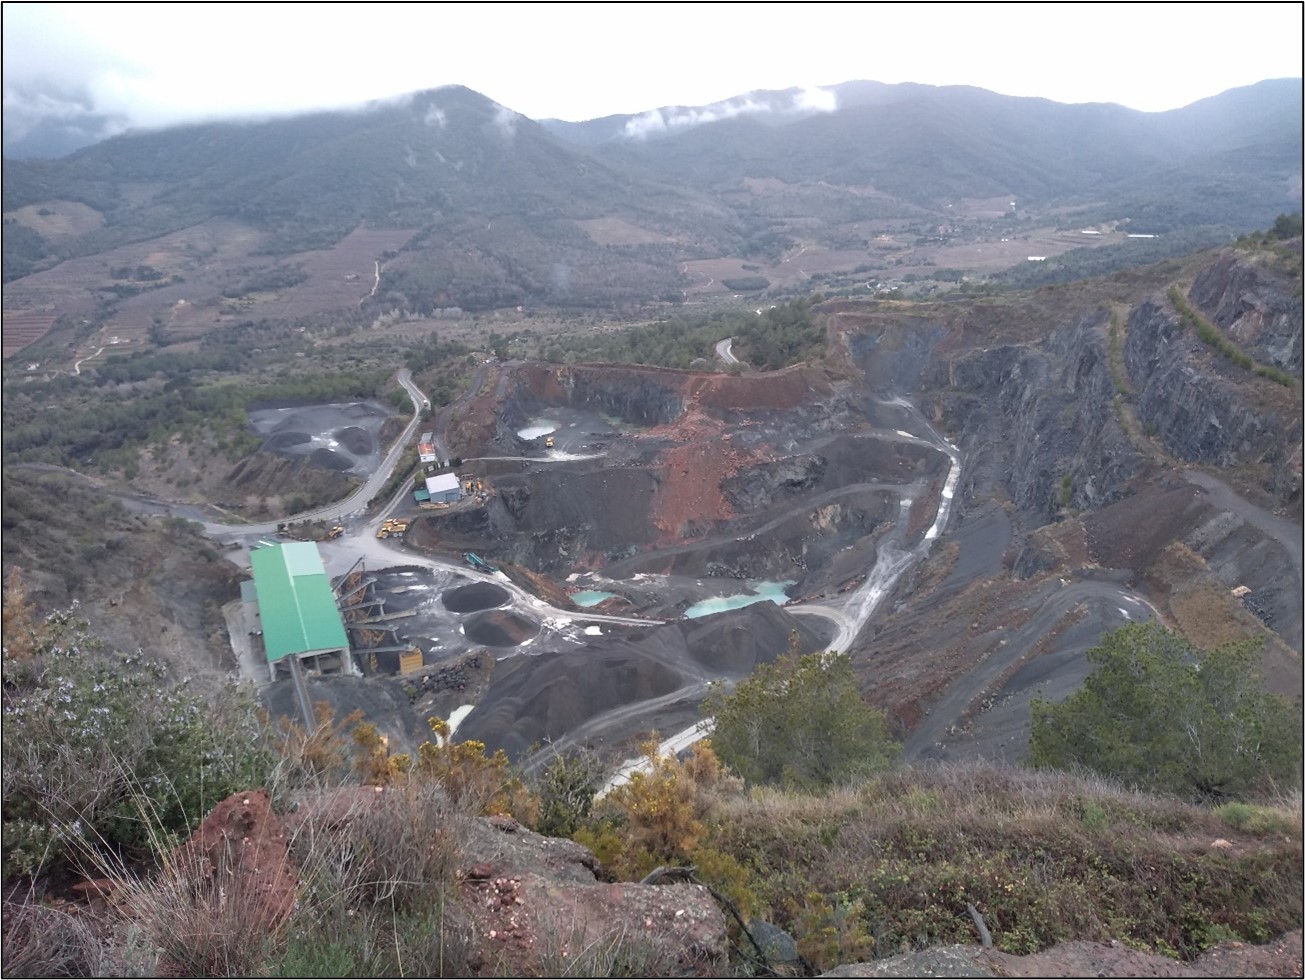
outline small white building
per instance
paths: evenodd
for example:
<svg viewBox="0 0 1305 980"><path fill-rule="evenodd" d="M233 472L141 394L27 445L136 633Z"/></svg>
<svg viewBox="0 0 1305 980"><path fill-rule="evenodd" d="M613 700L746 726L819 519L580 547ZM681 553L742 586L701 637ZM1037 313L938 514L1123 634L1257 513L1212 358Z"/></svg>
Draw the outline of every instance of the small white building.
<svg viewBox="0 0 1305 980"><path fill-rule="evenodd" d="M435 443L432 431L421 434L418 443L418 448L419 458L422 463L428 463L435 462L437 458Z"/></svg>

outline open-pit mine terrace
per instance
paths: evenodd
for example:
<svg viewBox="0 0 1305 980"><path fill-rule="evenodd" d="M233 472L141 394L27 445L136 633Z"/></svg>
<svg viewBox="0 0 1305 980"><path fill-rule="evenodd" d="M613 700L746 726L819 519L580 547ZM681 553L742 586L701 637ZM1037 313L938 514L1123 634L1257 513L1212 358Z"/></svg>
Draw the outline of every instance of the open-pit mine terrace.
<svg viewBox="0 0 1305 980"><path fill-rule="evenodd" d="M733 682L787 650L795 632L802 649L848 649L907 572L929 553L946 525L961 468L960 455L906 399L892 392L868 392L854 379L803 366L767 375L704 374L639 367L506 365L491 397L472 404L460 430L480 433L481 452L466 467L493 489L484 506L431 516L414 525L405 544L405 563L473 551L496 563L524 566L554 585L551 606L502 595L491 620L483 608L460 631L494 647L500 659L487 694L462 722L458 733L524 758L531 746L580 744L613 749L654 730L668 735L700 721L699 705L712 681ZM645 619L643 627L584 619L605 614Z"/></svg>

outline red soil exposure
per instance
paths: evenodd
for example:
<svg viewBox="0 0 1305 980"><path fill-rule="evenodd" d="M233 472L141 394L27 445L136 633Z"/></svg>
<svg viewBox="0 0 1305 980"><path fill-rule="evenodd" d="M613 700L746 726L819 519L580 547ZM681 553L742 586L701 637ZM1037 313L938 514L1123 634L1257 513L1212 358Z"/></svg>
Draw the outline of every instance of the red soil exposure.
<svg viewBox="0 0 1305 980"><path fill-rule="evenodd" d="M660 456L664 475L653 503L651 520L661 532L658 544L667 544L705 530L715 523L736 515L721 489L722 483L746 465L761 461L760 454L740 452L733 444L722 421L707 414L702 402L723 397L716 382L730 380L721 376L688 376L685 411L673 422L651 429L646 436L672 442L672 446Z"/></svg>
<svg viewBox="0 0 1305 980"><path fill-rule="evenodd" d="M740 455L727 443L721 442L718 432L715 437L703 436L667 450L662 457L666 474L653 503L652 520L661 533L658 544L663 545L703 531L716 522L734 516L734 512L721 490L721 483L737 472L741 464Z"/></svg>
<svg viewBox="0 0 1305 980"><path fill-rule="evenodd" d="M796 407L811 395L828 394L832 389L831 380L825 372L801 364L783 370L761 374L698 374L686 375L686 395L706 408L748 411L772 409L787 410Z"/></svg>
<svg viewBox="0 0 1305 980"><path fill-rule="evenodd" d="M287 837L280 821L273 809L266 788L231 795L217 805L205 819L188 842L174 854L174 864L203 878L223 881L228 889L245 897L247 911L256 916L264 931L272 932L287 919L295 905L298 875L289 858Z"/></svg>
<svg viewBox="0 0 1305 980"><path fill-rule="evenodd" d="M741 451L733 445L725 422L715 414L721 412L789 411L799 406L813 394L829 394L833 386L830 376L822 370L801 365L768 374L730 374L691 372L653 366L578 365L562 368L529 363L516 369L515 380L546 404L566 404L569 399L567 378L578 371L629 378L633 381L644 378L677 392L685 404L684 411L672 421L633 437L672 444L657 459L663 475L652 506L652 523L660 532L657 547L705 532L717 522L737 516L720 488L722 483L741 469L767 461L765 453ZM476 415L490 407L477 398L465 414Z"/></svg>
<svg viewBox="0 0 1305 980"><path fill-rule="evenodd" d="M670 441L675 444L661 455L665 476L654 501L652 520L662 534L658 544L666 544L709 528L714 523L736 515L721 489L722 483L744 468L767 461L764 453L737 450L721 419L709 414L712 409L745 411L793 409L813 392L826 392L832 387L826 373L800 366L763 375L682 374L686 410L674 421L648 431L647 437Z"/></svg>

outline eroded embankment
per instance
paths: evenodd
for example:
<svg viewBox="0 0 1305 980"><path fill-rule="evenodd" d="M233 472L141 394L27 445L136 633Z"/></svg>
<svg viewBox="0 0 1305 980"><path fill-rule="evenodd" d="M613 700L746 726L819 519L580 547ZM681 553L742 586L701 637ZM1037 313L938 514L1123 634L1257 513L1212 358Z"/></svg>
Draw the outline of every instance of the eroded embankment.
<svg viewBox="0 0 1305 980"><path fill-rule="evenodd" d="M867 387L893 390L894 378L916 379L907 399L941 422L966 462L957 490L957 518L934 558L909 572L893 607L863 636L859 656L871 698L891 711L905 730L932 731L913 751L952 759L978 753L1009 759L1021 756L1031 696L1061 698L1080 684L1088 669L1082 655L1108 629L1159 614L1171 625L1226 639L1265 636L1269 629L1300 650L1299 561L1276 529L1286 522L1253 501L1285 503L1299 522L1299 397L1211 352L1192 332L1181 329L1163 293L1140 291L1125 304L1048 311L1036 296L985 321L982 310L929 310L912 323L898 310L879 319L870 311L846 315L844 346L864 369ZM1265 672L1274 688L1299 692L1301 666L1270 639ZM1213 487L1185 478L1184 461L1210 468ZM1274 333L1275 349L1290 349L1291 342Z"/></svg>

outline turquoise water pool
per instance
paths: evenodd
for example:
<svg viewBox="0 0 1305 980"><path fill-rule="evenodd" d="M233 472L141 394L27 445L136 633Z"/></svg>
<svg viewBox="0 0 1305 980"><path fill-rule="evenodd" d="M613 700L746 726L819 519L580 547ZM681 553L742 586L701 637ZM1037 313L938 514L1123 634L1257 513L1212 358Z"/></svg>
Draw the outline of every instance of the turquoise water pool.
<svg viewBox="0 0 1305 980"><path fill-rule="evenodd" d="M609 592L589 590L591 591L583 591L572 594L570 598L575 605L583 607L590 607L610 598L614 598L617 594Z"/></svg>
<svg viewBox="0 0 1305 980"><path fill-rule="evenodd" d="M787 580L779 582L760 582L755 585L750 593L704 600L688 608L683 615L688 618L695 618L738 609L760 602L769 601L779 605L783 604L789 599L784 589L794 584L796 580Z"/></svg>

